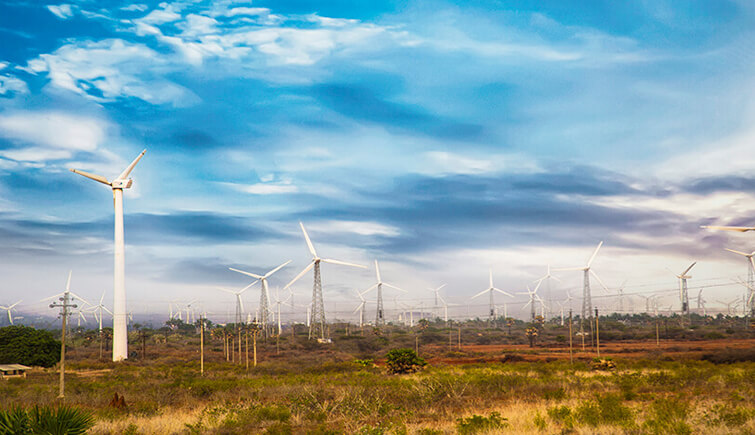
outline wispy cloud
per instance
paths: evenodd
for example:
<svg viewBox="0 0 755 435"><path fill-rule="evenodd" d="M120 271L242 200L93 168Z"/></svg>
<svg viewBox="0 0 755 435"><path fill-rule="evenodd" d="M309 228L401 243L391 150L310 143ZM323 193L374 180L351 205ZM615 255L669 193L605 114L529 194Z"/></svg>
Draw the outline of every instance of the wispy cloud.
<svg viewBox="0 0 755 435"><path fill-rule="evenodd" d="M73 8L71 4L62 4L58 5L46 5L47 9L57 17L64 20L73 17Z"/></svg>

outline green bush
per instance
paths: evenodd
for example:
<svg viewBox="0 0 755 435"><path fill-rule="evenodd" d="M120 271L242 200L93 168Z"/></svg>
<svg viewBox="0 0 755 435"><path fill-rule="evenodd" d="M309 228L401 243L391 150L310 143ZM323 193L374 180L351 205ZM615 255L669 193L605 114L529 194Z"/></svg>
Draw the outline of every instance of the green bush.
<svg viewBox="0 0 755 435"><path fill-rule="evenodd" d="M426 365L426 362L416 354L414 350L404 348L402 349L394 349L388 352L386 361L389 373L396 374L412 373L417 371Z"/></svg>
<svg viewBox="0 0 755 435"><path fill-rule="evenodd" d="M0 435L46 434L53 435L82 435L94 425L94 418L92 414L74 407L62 406L56 408L36 406L27 412L21 408L16 408L6 411L0 411Z"/></svg>
<svg viewBox="0 0 755 435"><path fill-rule="evenodd" d="M21 364L31 366L53 367L60 359L60 353L61 343L53 338L51 332L24 326L8 326L0 329L0 364Z"/></svg>
<svg viewBox="0 0 755 435"><path fill-rule="evenodd" d="M487 417L474 414L470 417L457 419L457 428L459 435L471 435L496 429L504 428L508 426L507 419L500 416L499 412L493 412Z"/></svg>

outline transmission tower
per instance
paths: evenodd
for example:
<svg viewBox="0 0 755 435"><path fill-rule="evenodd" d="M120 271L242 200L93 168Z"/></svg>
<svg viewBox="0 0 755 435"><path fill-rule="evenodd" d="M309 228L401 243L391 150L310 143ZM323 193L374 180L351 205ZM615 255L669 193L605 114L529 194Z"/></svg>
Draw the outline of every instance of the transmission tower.
<svg viewBox="0 0 755 435"><path fill-rule="evenodd" d="M326 321L324 308L320 270L320 262L314 262L314 280L311 319L309 333L309 338L317 337L323 340L326 340Z"/></svg>

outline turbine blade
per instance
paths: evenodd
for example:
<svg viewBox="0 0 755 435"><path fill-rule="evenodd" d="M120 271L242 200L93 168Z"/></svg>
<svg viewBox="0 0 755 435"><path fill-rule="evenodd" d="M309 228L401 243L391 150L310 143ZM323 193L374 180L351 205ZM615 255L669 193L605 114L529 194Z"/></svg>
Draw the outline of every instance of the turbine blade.
<svg viewBox="0 0 755 435"><path fill-rule="evenodd" d="M315 262L310 262L310 264L303 269L300 273L285 286L284 285L284 289L287 289L305 274L314 267Z"/></svg>
<svg viewBox="0 0 755 435"><path fill-rule="evenodd" d="M507 292L497 288L493 288L493 290L498 291L500 293L510 297L514 297L513 295Z"/></svg>
<svg viewBox="0 0 755 435"><path fill-rule="evenodd" d="M17 301L17 302L13 304L6 308L10 310L11 309L18 305L18 304L23 301L21 300Z"/></svg>
<svg viewBox="0 0 755 435"><path fill-rule="evenodd" d="M102 309L109 313L111 315L113 315L112 311L111 311L106 307L103 306Z"/></svg>
<svg viewBox="0 0 755 435"><path fill-rule="evenodd" d="M93 174L83 171L75 169L70 169L70 171L88 178L106 185L110 186L110 182L104 177L99 175Z"/></svg>
<svg viewBox="0 0 755 435"><path fill-rule="evenodd" d="M603 288L606 293L608 292L608 288L607 287L602 281L599 277L594 271L590 270L590 274L598 281Z"/></svg>
<svg viewBox="0 0 755 435"><path fill-rule="evenodd" d="M744 256L749 256L751 255L744 252L739 251L726 248L724 249L730 252Z"/></svg>
<svg viewBox="0 0 755 435"><path fill-rule="evenodd" d="M582 267L570 267L568 268L556 268L551 270L554 271L570 271L579 270L583 270L586 268Z"/></svg>
<svg viewBox="0 0 755 435"><path fill-rule="evenodd" d="M488 288L475 295L471 298L469 299L474 299L492 290L490 289L492 288Z"/></svg>
<svg viewBox="0 0 755 435"><path fill-rule="evenodd" d="M493 268L489 269L489 284L490 288L492 288L494 287L493 282L492 269Z"/></svg>
<svg viewBox="0 0 755 435"><path fill-rule="evenodd" d="M230 270L258 279L258 280L263 278L263 276L262 276L248 272L233 268L229 267L229 271Z"/></svg>
<svg viewBox="0 0 755 435"><path fill-rule="evenodd" d="M443 284L435 289L434 291L437 292L441 289L445 287L448 284L443 283L445 284Z"/></svg>
<svg viewBox="0 0 755 435"><path fill-rule="evenodd" d="M362 292L359 294L363 296L372 290L376 288L377 288L378 284L375 284L373 285Z"/></svg>
<svg viewBox="0 0 755 435"><path fill-rule="evenodd" d="M686 275L688 271L689 272L690 271L692 267L696 265L696 262L693 262L682 274L682 275Z"/></svg>
<svg viewBox="0 0 755 435"><path fill-rule="evenodd" d="M311 254L314 258L318 258L314 247L306 231L302 222L299 222L301 229L303 233L309 250Z"/></svg>
<svg viewBox="0 0 755 435"><path fill-rule="evenodd" d="M587 264L588 269L591 265L591 264L596 256L603 243L603 241L600 241L594 252L590 258L587 263Z"/></svg>
<svg viewBox="0 0 755 435"><path fill-rule="evenodd" d="M132 162L118 177L118 179L126 179L139 161L144 155L146 153L146 149L145 148Z"/></svg>
<svg viewBox="0 0 755 435"><path fill-rule="evenodd" d="M232 294L236 295L236 292L229 289L228 289L221 287L214 287L218 290L219 290Z"/></svg>
<svg viewBox="0 0 755 435"><path fill-rule="evenodd" d="M750 227L728 226L701 226L701 228L707 229L720 230L731 231L742 232L755 231L755 227Z"/></svg>
<svg viewBox="0 0 755 435"><path fill-rule="evenodd" d="M66 288L66 292L70 290L70 286L72 273L72 270L69 270L69 274L67 279Z"/></svg>
<svg viewBox="0 0 755 435"><path fill-rule="evenodd" d="M359 268L366 269L367 269L367 267L362 265L345 262L339 260L329 259L323 259L320 261L327 263L341 265Z"/></svg>
<svg viewBox="0 0 755 435"><path fill-rule="evenodd" d="M391 284L387 283L381 283L385 286L402 292L407 293L408 293L407 291Z"/></svg>
<svg viewBox="0 0 755 435"><path fill-rule="evenodd" d="M258 280L256 280L250 284L246 286L240 290L238 292L239 295L244 292L258 282L260 281Z"/></svg>
<svg viewBox="0 0 755 435"><path fill-rule="evenodd" d="M289 260L287 261L275 268L264 275L264 278L268 278L269 277L282 268L289 264L293 260ZM262 278L257 278L260 279Z"/></svg>
<svg viewBox="0 0 755 435"><path fill-rule="evenodd" d="M382 282L379 268L379 264L377 260L376 259L374 260L376 273L377 281L378 283Z"/></svg>
<svg viewBox="0 0 755 435"><path fill-rule="evenodd" d="M243 300L240 296L240 293L238 296L238 300L242 314L245 310L244 309Z"/></svg>

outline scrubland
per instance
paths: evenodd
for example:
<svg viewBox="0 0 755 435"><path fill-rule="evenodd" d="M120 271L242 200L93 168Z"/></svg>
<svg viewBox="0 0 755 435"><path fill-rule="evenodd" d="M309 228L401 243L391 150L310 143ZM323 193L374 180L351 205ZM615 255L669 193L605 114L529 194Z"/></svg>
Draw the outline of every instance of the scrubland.
<svg viewBox="0 0 755 435"><path fill-rule="evenodd" d="M213 434L258 433L283 434L292 433L339 434L608 433L652 434L727 433L736 434L755 433L755 364L752 357L754 339L741 337L730 347L723 338L718 350L706 356L673 351L667 340L659 351L652 342L630 354L614 357L615 370L593 370L591 363L596 350L575 351L573 363L563 345L534 347L502 343L498 348L471 343L459 349L454 342L420 343L420 352L431 364L413 374L388 375L381 360L388 348L414 346L413 334L386 333L371 334L336 337L333 344L310 343L305 336L283 338L278 354L274 339L259 343L257 367L246 366L245 352L226 362L222 341L208 342L204 376L200 374L198 337L192 335L168 334L164 343L150 342L146 355L117 364L98 360L94 342L70 350L64 402L93 412L97 421L90 433L208 433ZM36 369L26 378L0 382L1 406L57 404L58 374L54 369ZM124 395L127 407L123 410L109 405L114 394ZM561 354L561 358L538 358L538 353Z"/></svg>

